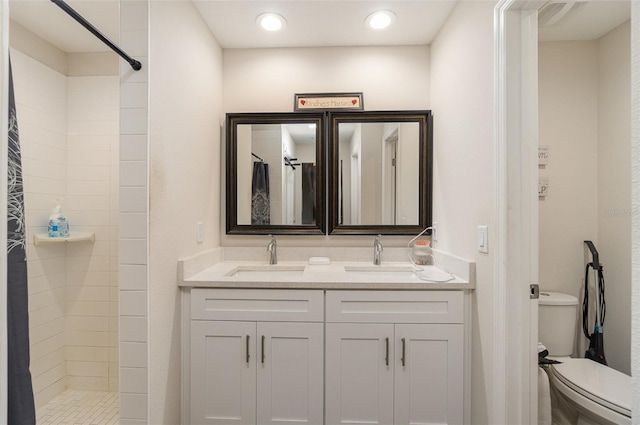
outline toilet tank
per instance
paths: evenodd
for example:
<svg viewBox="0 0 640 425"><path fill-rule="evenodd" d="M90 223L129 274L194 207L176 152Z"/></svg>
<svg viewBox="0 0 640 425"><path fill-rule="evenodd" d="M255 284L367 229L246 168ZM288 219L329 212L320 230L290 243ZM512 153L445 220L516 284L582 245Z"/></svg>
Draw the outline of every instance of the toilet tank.
<svg viewBox="0 0 640 425"><path fill-rule="evenodd" d="M578 299L571 295L555 292L545 292L541 291L539 299L539 340L547 349L552 356L570 356L573 352L577 328L577 311Z"/></svg>

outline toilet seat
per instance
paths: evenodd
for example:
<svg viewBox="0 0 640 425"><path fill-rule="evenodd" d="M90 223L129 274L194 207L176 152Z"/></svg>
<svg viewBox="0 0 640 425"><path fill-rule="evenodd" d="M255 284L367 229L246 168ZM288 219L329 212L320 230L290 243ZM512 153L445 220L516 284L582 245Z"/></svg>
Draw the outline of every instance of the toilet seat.
<svg viewBox="0 0 640 425"><path fill-rule="evenodd" d="M575 402L583 405L587 410L595 411L606 419L611 419L614 424L623 419L630 424L631 410L631 378L627 375L589 359L565 358L557 358L563 363L553 365L550 370L554 378L562 384L557 387ZM582 396L585 400L581 400L576 395L569 393L572 391Z"/></svg>

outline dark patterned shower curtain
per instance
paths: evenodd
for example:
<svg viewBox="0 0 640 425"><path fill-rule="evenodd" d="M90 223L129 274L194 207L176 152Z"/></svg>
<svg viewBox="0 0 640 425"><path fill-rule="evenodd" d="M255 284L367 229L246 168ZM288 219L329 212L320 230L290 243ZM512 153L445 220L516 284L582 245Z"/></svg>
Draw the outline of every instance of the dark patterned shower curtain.
<svg viewBox="0 0 640 425"><path fill-rule="evenodd" d="M270 224L270 211L269 188L269 173L268 164L261 161L259 162L254 162L253 168L252 185L251 225L266 225Z"/></svg>
<svg viewBox="0 0 640 425"><path fill-rule="evenodd" d="M31 376L29 368L30 363L28 300L24 201L20 146L11 67L9 62L9 103L8 160L7 243L7 315L8 337L8 424L15 425L35 424L35 410Z"/></svg>

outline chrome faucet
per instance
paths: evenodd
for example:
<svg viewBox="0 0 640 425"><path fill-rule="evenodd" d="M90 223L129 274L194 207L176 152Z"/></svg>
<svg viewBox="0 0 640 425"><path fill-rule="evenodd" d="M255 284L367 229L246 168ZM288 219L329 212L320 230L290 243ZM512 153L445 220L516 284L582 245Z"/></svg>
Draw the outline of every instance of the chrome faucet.
<svg viewBox="0 0 640 425"><path fill-rule="evenodd" d="M383 250L383 247L380 240L381 239L381 235L380 234L375 237L373 248L374 246L374 257L373 264L376 265L381 265L380 254Z"/></svg>
<svg viewBox="0 0 640 425"><path fill-rule="evenodd" d="M277 264L277 244L275 236L271 235L268 235L272 238L271 239L267 246L267 251L270 252L270 259L269 264L274 265L272 264Z"/></svg>

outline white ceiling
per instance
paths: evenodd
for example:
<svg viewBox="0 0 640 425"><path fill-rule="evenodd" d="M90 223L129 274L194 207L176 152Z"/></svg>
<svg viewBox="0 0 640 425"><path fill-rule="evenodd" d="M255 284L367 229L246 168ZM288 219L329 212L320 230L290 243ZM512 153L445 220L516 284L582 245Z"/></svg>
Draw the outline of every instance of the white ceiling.
<svg viewBox="0 0 640 425"><path fill-rule="evenodd" d="M539 41L593 40L598 39L630 18L630 0L598 0L600 1L579 2L575 2L576 6L574 10L566 15L554 25L546 26L539 27ZM561 2L555 0L548 3L560 3ZM564 1L562 3L570 3L572 2Z"/></svg>
<svg viewBox="0 0 640 425"><path fill-rule="evenodd" d="M455 5L456 0L282 0L278 1L262 0L245 1L241 0L192 0L198 10L220 44L224 48L251 48L284 47L388 45L419 45L431 43ZM49 0L10 0L10 18L66 52L84 52L107 51L109 49ZM540 29L541 40L593 39L598 38L630 17L629 1L595 0L581 7L554 26ZM106 36L117 43L119 20L119 0L67 0L66 2L88 20ZM397 16L395 24L390 30L382 32L371 32L364 27L364 20L369 13L380 9L393 10ZM255 20L258 15L267 11L279 13L287 19L287 30L274 34L266 34L257 28Z"/></svg>
<svg viewBox="0 0 640 425"><path fill-rule="evenodd" d="M373 0L361 1L290 1L230 1L192 0L223 48L305 47L330 46L423 45L430 44L437 34L456 3L456 0L438 1ZM374 32L365 28L364 21L369 14L378 10L392 10L396 16L396 23L389 30ZM255 21L258 15L265 12L279 13L287 20L287 26L284 31L268 34L258 28Z"/></svg>

